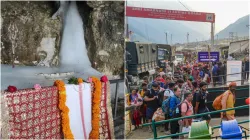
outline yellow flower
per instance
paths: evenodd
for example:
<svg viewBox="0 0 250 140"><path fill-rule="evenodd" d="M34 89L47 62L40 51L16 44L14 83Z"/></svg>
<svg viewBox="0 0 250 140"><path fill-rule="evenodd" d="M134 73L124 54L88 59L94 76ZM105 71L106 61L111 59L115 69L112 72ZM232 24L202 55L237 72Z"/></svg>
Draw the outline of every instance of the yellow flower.
<svg viewBox="0 0 250 140"><path fill-rule="evenodd" d="M99 79L95 77L92 77L93 87L94 87L93 89L92 96L93 94L92 99L92 122L91 120L92 126L92 130L89 137L91 139L99 139L99 129L100 125L99 123L100 119L99 115L100 113L100 109L101 93L101 83Z"/></svg>
<svg viewBox="0 0 250 140"><path fill-rule="evenodd" d="M59 102L58 106L61 111L61 119L62 117L61 121L62 129L64 137L64 139L74 139L74 137L71 131L69 123L69 117L68 112L69 114L69 109L66 105L65 102L66 104L66 90L64 82L60 80L56 80L54 83L55 86L57 86L59 97Z"/></svg>
<svg viewBox="0 0 250 140"><path fill-rule="evenodd" d="M79 78L78 79L78 84L83 83L83 79Z"/></svg>

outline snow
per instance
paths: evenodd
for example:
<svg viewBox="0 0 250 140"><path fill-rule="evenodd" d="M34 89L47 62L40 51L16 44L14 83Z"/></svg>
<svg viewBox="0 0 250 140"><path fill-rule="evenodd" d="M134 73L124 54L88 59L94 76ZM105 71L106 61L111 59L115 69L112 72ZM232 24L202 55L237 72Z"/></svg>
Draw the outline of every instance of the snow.
<svg viewBox="0 0 250 140"><path fill-rule="evenodd" d="M62 66L71 67L80 67L84 69L92 67L88 57L84 38L83 23L79 13L77 10L77 7L76 2L71 2L68 11L67 11L64 23L64 28L63 32L61 48L60 55L61 64Z"/></svg>
<svg viewBox="0 0 250 140"><path fill-rule="evenodd" d="M38 67L26 66L16 66L13 68L9 65L1 65L1 90L5 90L10 85L16 86L18 89L33 88L34 84L40 84L42 87L47 86L52 86L55 80L59 79L64 80L67 84L67 79L73 76L76 77L80 77L87 81L87 77L94 76L99 78L103 75L101 73L92 68L88 57L84 37L83 22L77 10L76 2L70 2L69 8L67 12L65 17L63 34L61 47L60 52L60 67L56 68L43 67L37 66Z"/></svg>

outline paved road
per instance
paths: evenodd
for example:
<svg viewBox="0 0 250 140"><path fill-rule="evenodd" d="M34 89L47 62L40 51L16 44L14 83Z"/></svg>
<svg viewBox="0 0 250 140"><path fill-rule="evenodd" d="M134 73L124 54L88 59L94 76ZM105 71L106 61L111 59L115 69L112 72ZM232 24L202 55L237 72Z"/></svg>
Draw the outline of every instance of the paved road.
<svg viewBox="0 0 250 140"><path fill-rule="evenodd" d="M149 133L148 131L148 127L144 127L140 129L138 129L136 130L131 132L128 136L125 137L128 139L148 139L153 138L153 133ZM211 120L210 125L211 126L215 126L220 124L220 120L219 118L215 118ZM163 132L161 132L162 128L157 128L157 132L158 136L167 135ZM245 116L247 117L237 117L237 121L249 120L249 116ZM215 136L219 136L219 129L215 129L214 132L213 137ZM246 124L239 124L242 126L248 129L249 129L249 123L244 123ZM125 133L126 134L128 133L129 125L126 124L126 127L127 129ZM249 135L249 132L247 132L247 135ZM127 121L126 122L127 124Z"/></svg>

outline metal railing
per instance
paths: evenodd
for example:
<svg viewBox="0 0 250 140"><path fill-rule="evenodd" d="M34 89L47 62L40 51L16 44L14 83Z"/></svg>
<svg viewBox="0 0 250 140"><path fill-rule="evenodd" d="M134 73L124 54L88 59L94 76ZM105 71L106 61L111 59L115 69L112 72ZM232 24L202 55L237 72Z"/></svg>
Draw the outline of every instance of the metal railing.
<svg viewBox="0 0 250 140"><path fill-rule="evenodd" d="M114 84L115 83L116 84L115 93L115 97L114 101L115 99L114 110L114 115L113 113L114 119L117 117L117 113L118 99L118 95L119 83L123 83L124 81L124 79L115 79L113 80L108 81L111 83L109 84Z"/></svg>
<svg viewBox="0 0 250 140"><path fill-rule="evenodd" d="M240 100L250 98L248 97L243 97L239 98L235 98L235 100ZM208 103L213 103L213 101L207 101L209 102L205 102Z"/></svg>
<svg viewBox="0 0 250 140"><path fill-rule="evenodd" d="M208 90L209 93L214 92L224 92L227 90ZM239 88L237 89L236 87L236 91L247 90L249 90L249 87L245 88ZM236 100L240 100L248 98L250 98L246 96L246 97L235 98ZM214 101L207 101L209 102L205 102L207 103L211 103Z"/></svg>
<svg viewBox="0 0 250 140"><path fill-rule="evenodd" d="M209 93L214 92L223 92L227 90L208 90ZM249 90L249 87L245 88L236 88L236 91L247 90Z"/></svg>
<svg viewBox="0 0 250 140"><path fill-rule="evenodd" d="M154 139L158 139L170 137L182 135L186 134L188 133L180 133L169 135L168 135L157 137L156 125L162 124L168 122L177 121L179 120L191 118L198 117L210 114L214 114L227 111L233 110L244 109L249 108L249 105L242 105L244 106L239 106L234 108L230 108L222 110L220 110L209 112L199 114L188 116L178 118L174 118L172 119L166 120L155 122L155 120L152 120L152 123L148 123L141 125L144 126L148 126L152 125L154 135Z"/></svg>
<svg viewBox="0 0 250 140"><path fill-rule="evenodd" d="M118 104L119 100L118 95L119 83L124 83L124 79L116 79L112 80L109 80L110 84L116 84L115 87L115 93L110 93L115 95L115 96L114 100L111 96L111 100L115 101L110 103L114 104L114 109L112 104L112 111L112 112L114 124L114 128L115 138L118 139L124 139L124 119L123 121L124 115L124 111L122 114L120 110L118 113ZM123 98L124 100L124 97Z"/></svg>
<svg viewBox="0 0 250 140"><path fill-rule="evenodd" d="M212 84L212 85L215 84L224 84L232 82L236 82L241 81L241 85L244 85L244 81L246 80L246 73L249 73L249 71L243 71L245 72L235 73L222 75L214 76L212 74L212 78L220 78L222 79L218 79L215 83L214 81L212 82L209 83ZM228 78L226 77L231 75L240 75L241 76L241 80L227 81L228 80L224 80Z"/></svg>

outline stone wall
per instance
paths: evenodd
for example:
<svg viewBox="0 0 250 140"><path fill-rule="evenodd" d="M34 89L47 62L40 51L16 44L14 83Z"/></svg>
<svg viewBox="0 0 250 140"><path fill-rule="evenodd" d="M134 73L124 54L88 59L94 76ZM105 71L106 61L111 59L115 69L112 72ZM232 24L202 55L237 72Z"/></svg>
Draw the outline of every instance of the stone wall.
<svg viewBox="0 0 250 140"><path fill-rule="evenodd" d="M124 56L123 58L124 50L124 2L114 1L105 1L103 2L91 1L86 2L78 2L78 7L84 7L83 9L79 8L80 13L82 13L84 18L85 26L85 35L88 52L90 60L92 63L93 67L96 67L100 71L105 73L109 75L115 75L120 74L124 71L123 66ZM98 63L95 66L94 62Z"/></svg>
<svg viewBox="0 0 250 140"><path fill-rule="evenodd" d="M51 5L47 2L38 2L12 1L5 1L1 3L1 17L2 21L1 28L1 64L11 64L15 63L17 65L29 65L34 66L38 65L49 66L54 66L58 64L58 52L60 44L60 33L62 25L59 19L55 20L51 19L52 10Z"/></svg>

